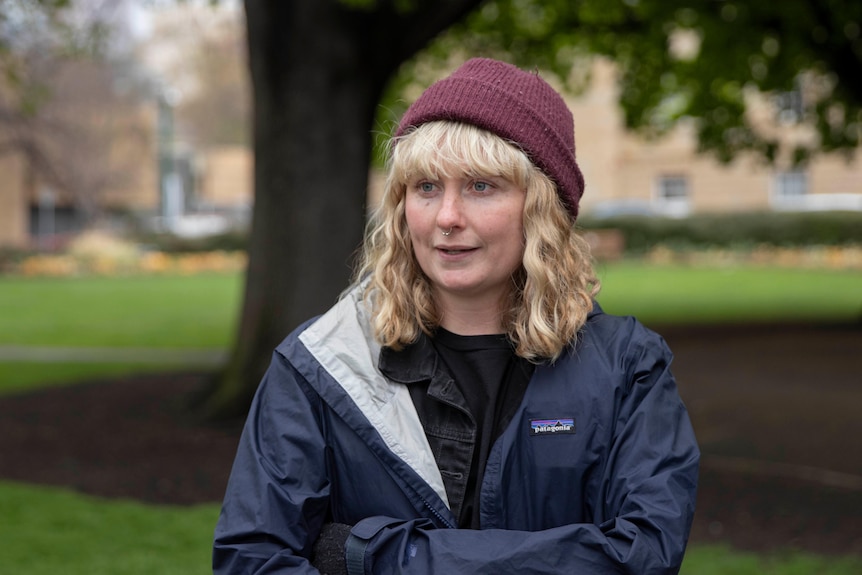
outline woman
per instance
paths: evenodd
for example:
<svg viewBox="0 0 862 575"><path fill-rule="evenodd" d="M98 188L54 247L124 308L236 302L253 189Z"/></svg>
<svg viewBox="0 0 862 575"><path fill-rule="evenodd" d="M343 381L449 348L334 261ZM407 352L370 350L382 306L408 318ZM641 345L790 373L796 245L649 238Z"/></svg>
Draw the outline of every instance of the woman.
<svg viewBox="0 0 862 575"><path fill-rule="evenodd" d="M573 119L561 97L537 75L494 60L474 59L431 87L408 109L394 137L383 201L371 224L355 283L328 313L298 328L277 349L251 409L240 444L215 536L215 573L676 573L682 560L694 508L699 453L687 415L668 367L672 357L662 339L632 319L605 315L593 300L598 288L587 246L573 229L584 184L576 161Z"/></svg>

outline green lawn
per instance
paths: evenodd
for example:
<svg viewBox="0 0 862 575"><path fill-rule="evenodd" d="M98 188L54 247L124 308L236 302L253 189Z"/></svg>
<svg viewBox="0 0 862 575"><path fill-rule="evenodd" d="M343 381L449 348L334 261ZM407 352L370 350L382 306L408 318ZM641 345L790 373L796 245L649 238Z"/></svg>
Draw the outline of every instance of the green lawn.
<svg viewBox="0 0 862 575"><path fill-rule="evenodd" d="M202 369L207 369L211 366L204 366L150 363L87 363L81 362L69 363L63 362L49 363L10 361L0 361L0 394L22 391L48 385L70 385L84 381L137 374L159 373L167 371Z"/></svg>
<svg viewBox="0 0 862 575"><path fill-rule="evenodd" d="M208 274L196 276L76 277L70 278L34 278L0 277L0 345L32 345L122 347L221 348L229 343L236 317L241 288L241 276L234 274Z"/></svg>
<svg viewBox="0 0 862 575"><path fill-rule="evenodd" d="M688 551L680 575L852 575L862 573L862 557L827 557L793 551L760 554L735 550L722 546L691 546Z"/></svg>
<svg viewBox="0 0 862 575"><path fill-rule="evenodd" d="M152 348L178 350L224 350L232 339L241 291L241 276L237 274L206 274L194 276L34 278L0 277L0 346L92 347L107 348ZM207 367L193 363L179 365L176 360L137 362L106 360L100 362L0 360L0 393L16 392L38 385L71 383L96 378L127 374Z"/></svg>
<svg viewBox="0 0 862 575"><path fill-rule="evenodd" d="M862 316L862 272L759 267L716 267L652 266L634 263L600 265L598 270L603 283L599 300L604 309L611 313L634 315L647 324L666 324L773 321L858 321Z"/></svg>
<svg viewBox="0 0 862 575"><path fill-rule="evenodd" d="M234 273L196 276L45 278L0 277L0 345L96 346L101 347L212 348L227 347L233 333L241 291L241 276ZM856 320L862 312L862 272L753 267L713 268L704 267L658 266L626 262L599 265L598 270L604 286L598 300L608 312L635 315L649 323L719 322L755 320Z"/></svg>
<svg viewBox="0 0 862 575"><path fill-rule="evenodd" d="M209 274L197 276L38 278L0 277L0 345L77 347L201 349L225 350L233 335L241 293L240 274ZM819 270L753 267L721 268L649 265L626 262L599 265L603 288L598 300L607 312L637 316L648 325L746 321L852 321L862 317L862 273ZM193 365L179 366L175 362L153 363L103 362L27 362L19 358L14 361L0 359L0 393L21 390L34 385L65 383L138 371L148 371L202 367Z"/></svg>
<svg viewBox="0 0 862 575"><path fill-rule="evenodd" d="M0 482L0 540L3 548L0 572L33 575L139 575L187 575L211 573L210 562L213 529L218 516L219 505L215 504L184 508L176 507L151 506L129 501L112 501L81 495L62 489Z"/></svg>

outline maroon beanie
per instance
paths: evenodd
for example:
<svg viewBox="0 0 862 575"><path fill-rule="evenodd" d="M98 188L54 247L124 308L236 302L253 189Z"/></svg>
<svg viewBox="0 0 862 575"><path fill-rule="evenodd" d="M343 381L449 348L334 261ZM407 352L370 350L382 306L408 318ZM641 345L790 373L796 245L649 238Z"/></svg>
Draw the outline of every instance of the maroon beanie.
<svg viewBox="0 0 862 575"><path fill-rule="evenodd" d="M584 191L584 178L576 162L573 117L561 96L536 73L526 72L510 64L490 59L476 58L467 61L449 76L431 85L408 109L402 118L395 135L400 136L412 128L431 121L444 120L463 122L482 128L517 144L541 170L557 184L560 196L573 218L577 218L579 201Z"/></svg>

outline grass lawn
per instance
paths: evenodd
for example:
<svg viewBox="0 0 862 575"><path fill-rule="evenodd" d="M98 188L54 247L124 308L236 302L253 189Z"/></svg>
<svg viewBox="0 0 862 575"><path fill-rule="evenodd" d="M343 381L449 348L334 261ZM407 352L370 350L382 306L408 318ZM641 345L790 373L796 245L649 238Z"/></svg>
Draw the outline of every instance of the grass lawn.
<svg viewBox="0 0 862 575"><path fill-rule="evenodd" d="M0 277L0 345L37 346L186 349L226 349L233 335L241 294L242 276L238 274L210 274L193 276L41 278ZM598 300L607 312L636 316L646 324L701 323L758 321L857 321L862 313L862 272L755 267L726 268L647 265L635 262L599 264L598 271L604 284ZM65 383L126 373L201 367L174 363L80 362L53 363L0 360L0 393L22 390L35 385Z"/></svg>
<svg viewBox="0 0 862 575"><path fill-rule="evenodd" d="M39 345L62 346L202 348L222 348L228 345L236 319L241 289L241 276L237 274L208 274L196 276L77 277L69 278L30 278L0 277L0 345Z"/></svg>
<svg viewBox="0 0 862 575"><path fill-rule="evenodd" d="M667 324L778 321L859 321L862 316L862 272L745 266L721 268L713 267L653 266L637 263L599 264L598 271L602 282L602 290L598 298L605 311L622 315L635 315L646 324Z"/></svg>
<svg viewBox="0 0 862 575"><path fill-rule="evenodd" d="M47 363L8 361L0 363L0 394L17 392L49 385L69 385L85 381L126 375L156 373L179 369L192 371L196 366L191 365L179 367L175 364L131 363L68 363L64 362ZM206 365L199 368L206 369Z"/></svg>
<svg viewBox="0 0 862 575"><path fill-rule="evenodd" d="M242 277L237 274L206 274L194 276L35 278L0 277L0 346L92 347L107 348L155 348L177 350L225 349L232 338L241 292ZM179 364L174 360L141 362L111 361L107 358L100 362L68 361L46 362L15 360L0 360L0 394L21 391L39 385L67 384L104 377L182 369L199 369L207 365Z"/></svg>
<svg viewBox="0 0 862 575"><path fill-rule="evenodd" d="M210 561L213 530L220 507L216 504L185 508L153 506L127 501L111 501L81 495L61 489L0 482L0 538L3 542L2 572L35 575L63 574L68 575L135 575L139 574L186 575L211 573Z"/></svg>
<svg viewBox="0 0 862 575"><path fill-rule="evenodd" d="M0 277L0 345L190 348L224 348L229 344L237 318L242 279L239 274L213 274L197 276L42 278ZM607 312L637 316L648 323L678 323L780 320L804 320L825 321L858 319L862 313L862 272L756 267L711 267L655 266L635 262L601 263L597 269L604 285L598 299Z"/></svg>
<svg viewBox="0 0 862 575"><path fill-rule="evenodd" d="M722 546L693 546L688 549L680 575L850 575L862 573L862 557L825 557L812 554L791 551L780 553L760 554L735 550Z"/></svg>

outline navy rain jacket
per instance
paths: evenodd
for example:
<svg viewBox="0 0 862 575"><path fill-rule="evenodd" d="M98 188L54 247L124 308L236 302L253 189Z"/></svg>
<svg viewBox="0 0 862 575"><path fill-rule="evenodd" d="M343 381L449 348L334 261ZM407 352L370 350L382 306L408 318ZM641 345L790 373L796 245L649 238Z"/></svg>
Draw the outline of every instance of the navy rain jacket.
<svg viewBox="0 0 862 575"><path fill-rule="evenodd" d="M607 315L596 306L573 346L553 364L537 366L518 411L491 450L481 488L481 530L458 529L448 506L441 477L406 386L386 380L377 369L380 348L370 335L367 312L356 289L323 316L299 328L278 346L251 408L240 442L215 535L213 565L215 574L318 573L309 562L313 545L325 521L353 524L347 555L349 573L530 574L678 573L694 512L699 455L694 434L669 368L672 355L662 339L635 320Z"/></svg>

